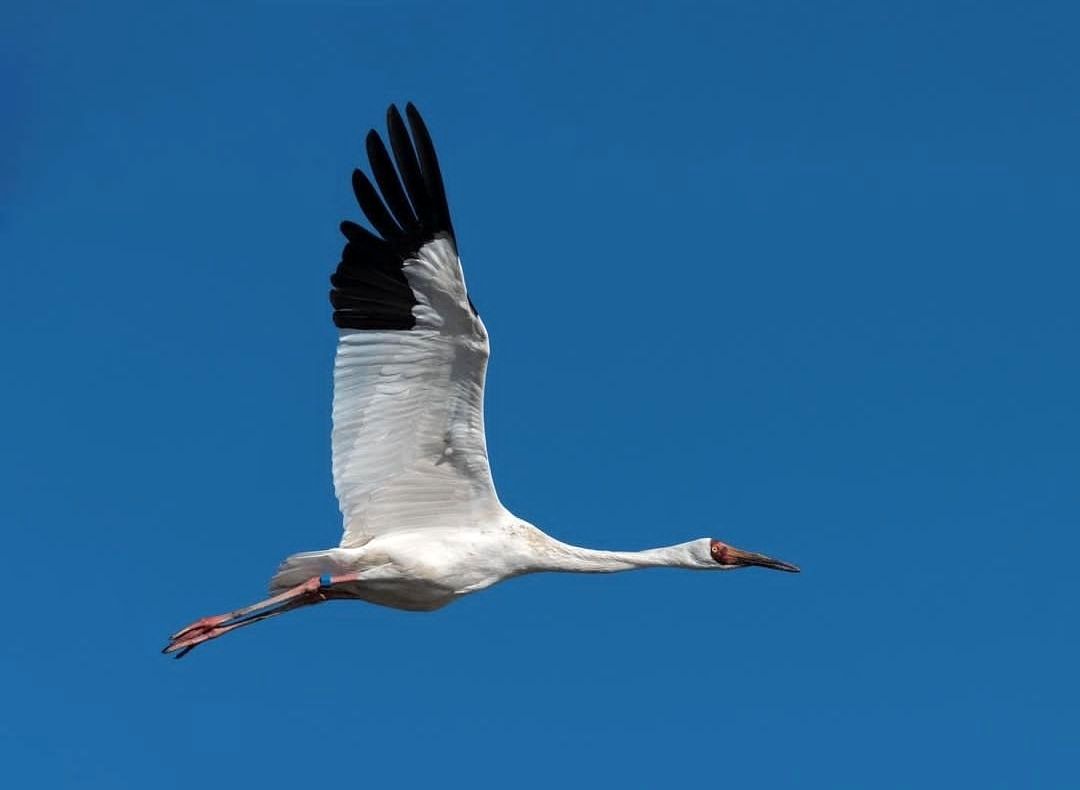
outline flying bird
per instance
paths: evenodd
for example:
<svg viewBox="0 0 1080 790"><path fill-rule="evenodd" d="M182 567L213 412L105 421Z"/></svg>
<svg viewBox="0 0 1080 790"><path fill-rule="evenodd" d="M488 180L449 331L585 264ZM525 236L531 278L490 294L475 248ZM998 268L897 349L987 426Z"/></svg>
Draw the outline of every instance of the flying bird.
<svg viewBox="0 0 1080 790"><path fill-rule="evenodd" d="M796 566L707 537L641 552L585 549L554 539L502 506L493 483L486 446L483 401L490 338L467 290L440 169L428 128L411 102L403 117L395 105L387 110L389 150L376 130L367 134L366 149L374 182L360 170L353 171L352 188L372 230L347 220L340 225L347 242L331 282L330 301L339 335L334 368L332 459L334 485L345 525L339 547L295 554L285 559L270 582L271 597L250 606L198 620L174 634L162 652L182 657L195 647L237 629L295 609L335 599L356 599L405 610L429 611L513 577L536 572L600 573L659 567L717 571L756 566L797 573Z"/></svg>

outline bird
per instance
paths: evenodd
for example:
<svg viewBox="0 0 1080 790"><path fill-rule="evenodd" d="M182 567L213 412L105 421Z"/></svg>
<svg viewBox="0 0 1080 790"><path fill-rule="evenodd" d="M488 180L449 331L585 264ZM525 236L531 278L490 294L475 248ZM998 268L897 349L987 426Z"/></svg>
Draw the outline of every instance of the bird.
<svg viewBox="0 0 1080 790"><path fill-rule="evenodd" d="M343 534L338 547L287 556L270 581L270 597L252 605L196 621L172 635L162 652L180 658L204 643L267 618L326 601L349 599L411 611L432 611L510 578L538 572L605 573L657 567L720 571L756 566L797 574L798 566L707 537L639 552L586 549L555 539L504 507L495 490L487 451L484 418L484 390L490 338L467 289L440 168L429 129L411 101L403 116L395 104L387 109L388 147L373 128L364 141L372 179L357 168L352 175L353 193L371 229L347 219L339 225L346 242L331 281L330 300L338 337L333 373L332 468L334 487L343 518Z"/></svg>

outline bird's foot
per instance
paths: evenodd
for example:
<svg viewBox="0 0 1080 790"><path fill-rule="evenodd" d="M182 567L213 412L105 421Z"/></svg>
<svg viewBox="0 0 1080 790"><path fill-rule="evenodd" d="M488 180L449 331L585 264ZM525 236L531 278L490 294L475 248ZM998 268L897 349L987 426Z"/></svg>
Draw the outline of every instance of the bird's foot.
<svg viewBox="0 0 1080 790"><path fill-rule="evenodd" d="M166 654L175 654L175 658L181 658L196 647L235 629L299 607L321 602L331 597L330 588L338 582L354 580L355 574L314 577L299 585L261 602L228 613L201 618L172 635L168 645L161 651Z"/></svg>
<svg viewBox="0 0 1080 790"><path fill-rule="evenodd" d="M170 638L171 641L179 641L187 635L194 635L198 633L213 629L223 625L233 618L233 613L223 614L204 617L187 626L174 634Z"/></svg>
<svg viewBox="0 0 1080 790"><path fill-rule="evenodd" d="M231 614L227 614L204 617L173 635L169 643L162 652L166 654L175 654L175 658L181 658L197 646L216 638L236 628L254 621L254 618L231 622L234 618Z"/></svg>

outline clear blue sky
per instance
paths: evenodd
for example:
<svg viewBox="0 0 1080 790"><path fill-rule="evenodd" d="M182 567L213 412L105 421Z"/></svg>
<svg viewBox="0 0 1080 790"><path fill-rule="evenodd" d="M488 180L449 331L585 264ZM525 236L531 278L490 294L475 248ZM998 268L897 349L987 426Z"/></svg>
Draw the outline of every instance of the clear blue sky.
<svg viewBox="0 0 1080 790"><path fill-rule="evenodd" d="M4 632L0 658L0 763L10 787L662 786L941 787L1072 786L1080 732L1077 615L1080 536L1079 15L1069 3L523 3L520 2L25 3L6 11L0 65L0 314ZM337 603L258 625L175 662L157 654L167 634L195 617L257 600L282 556L337 543L340 525L329 474L332 327L326 289L341 247L337 221L358 215L348 184L368 127L382 124L387 103L409 100L424 110L439 149L472 294L494 338L488 393L489 442L499 491L508 506L562 539L599 547L640 548L709 535L802 564L801 577L753 570L723 575L665 571L602 577L538 576L520 579L429 616Z"/></svg>

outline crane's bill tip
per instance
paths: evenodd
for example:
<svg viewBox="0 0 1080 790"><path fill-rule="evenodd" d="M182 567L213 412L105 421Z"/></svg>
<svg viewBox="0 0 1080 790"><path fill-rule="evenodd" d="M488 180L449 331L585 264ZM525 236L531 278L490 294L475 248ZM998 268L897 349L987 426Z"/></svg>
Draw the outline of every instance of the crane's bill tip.
<svg viewBox="0 0 1080 790"><path fill-rule="evenodd" d="M761 567L791 573L800 573L801 569L796 565L760 554L750 552L746 552L747 557L738 563L740 565Z"/></svg>

